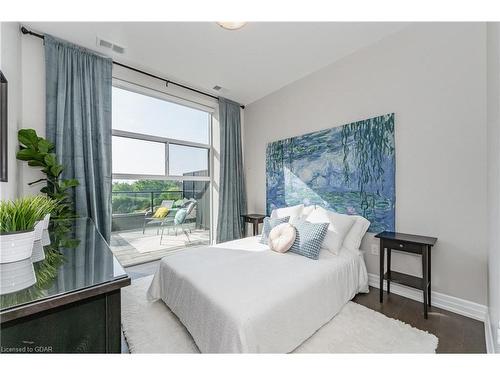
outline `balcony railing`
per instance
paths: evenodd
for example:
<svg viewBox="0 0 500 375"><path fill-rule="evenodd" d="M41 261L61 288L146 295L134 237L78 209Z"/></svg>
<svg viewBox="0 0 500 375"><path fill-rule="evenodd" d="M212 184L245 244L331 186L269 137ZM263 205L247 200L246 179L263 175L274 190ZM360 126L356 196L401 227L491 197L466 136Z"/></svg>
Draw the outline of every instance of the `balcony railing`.
<svg viewBox="0 0 500 375"><path fill-rule="evenodd" d="M147 211L153 211L155 207L160 206L163 200L179 200L184 198L184 197L188 199L195 196L195 191L167 190L169 191L112 191L112 209L113 215L120 214L145 213Z"/></svg>
<svg viewBox="0 0 500 375"><path fill-rule="evenodd" d="M189 199L194 198L197 202L197 206L193 212L196 217L196 226L205 228L209 227L210 206L209 197L205 192L198 190L183 189L185 190L144 191L112 191L112 231L127 230L141 228L144 222L144 216L146 212L154 212L161 204L165 200L181 200L184 198Z"/></svg>
<svg viewBox="0 0 500 375"><path fill-rule="evenodd" d="M144 219L144 215L147 211L154 212L156 208L160 206L163 200L179 200L185 198L196 198L196 194L194 191L182 190L166 191L112 191L112 231L129 230L139 228L143 225Z"/></svg>

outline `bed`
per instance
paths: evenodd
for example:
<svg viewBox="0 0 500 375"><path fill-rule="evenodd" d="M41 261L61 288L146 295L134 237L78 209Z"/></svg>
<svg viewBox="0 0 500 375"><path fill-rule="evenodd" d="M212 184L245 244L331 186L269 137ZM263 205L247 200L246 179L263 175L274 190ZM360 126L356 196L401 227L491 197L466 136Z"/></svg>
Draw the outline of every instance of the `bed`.
<svg viewBox="0 0 500 375"><path fill-rule="evenodd" d="M292 253L280 254L270 250L268 246L259 243L260 235L208 247L190 248L163 258L148 291L148 299L153 300L161 299L174 312L190 333L202 353L287 353L292 351L338 313L344 305L358 293L368 291L366 267L361 252L342 249L337 256L323 250L317 261Z"/></svg>

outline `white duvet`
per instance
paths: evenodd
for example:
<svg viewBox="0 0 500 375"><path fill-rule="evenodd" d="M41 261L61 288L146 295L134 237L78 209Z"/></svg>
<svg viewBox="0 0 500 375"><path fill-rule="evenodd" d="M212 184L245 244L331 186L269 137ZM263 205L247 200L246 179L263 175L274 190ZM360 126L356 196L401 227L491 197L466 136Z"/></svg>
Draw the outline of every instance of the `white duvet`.
<svg viewBox="0 0 500 375"><path fill-rule="evenodd" d="M322 250L319 260L314 260L292 253L278 254L258 242L260 237L251 237L210 247L191 248L163 258L148 291L149 299L162 299L177 316L191 334L201 352L206 353L289 353L336 315L341 309L356 293L368 291L366 266L360 253L343 249L338 256Z"/></svg>

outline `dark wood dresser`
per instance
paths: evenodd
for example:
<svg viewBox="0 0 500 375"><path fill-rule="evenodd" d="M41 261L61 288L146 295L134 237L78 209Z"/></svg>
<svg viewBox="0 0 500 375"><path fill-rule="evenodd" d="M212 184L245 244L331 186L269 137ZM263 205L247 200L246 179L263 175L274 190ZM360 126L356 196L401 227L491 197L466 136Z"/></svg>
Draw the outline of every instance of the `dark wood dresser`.
<svg viewBox="0 0 500 375"><path fill-rule="evenodd" d="M120 289L130 284L130 279L118 262L91 219L75 219L66 221L53 221L49 227L50 243L44 247L45 259L34 263L29 259L25 261L1 264L2 283L0 299L0 341L2 353L121 353L121 306Z"/></svg>

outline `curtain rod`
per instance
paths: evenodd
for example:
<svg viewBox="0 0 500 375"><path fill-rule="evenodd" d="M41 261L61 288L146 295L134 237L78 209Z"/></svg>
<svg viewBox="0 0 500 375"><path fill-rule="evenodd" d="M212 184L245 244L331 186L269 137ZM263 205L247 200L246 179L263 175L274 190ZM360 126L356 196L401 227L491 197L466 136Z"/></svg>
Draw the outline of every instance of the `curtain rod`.
<svg viewBox="0 0 500 375"><path fill-rule="evenodd" d="M192 91L202 95L210 97L219 101L219 97L204 92L187 86L158 76L136 68L130 66L113 60L113 64L136 72L145 75L165 82L167 87L170 84L180 87L184 89ZM21 32L26 35L26 34L34 36L41 39L45 38L43 34L40 34L27 29L26 27L22 26L21 28ZM244 105L239 105L243 110L245 107Z"/></svg>

